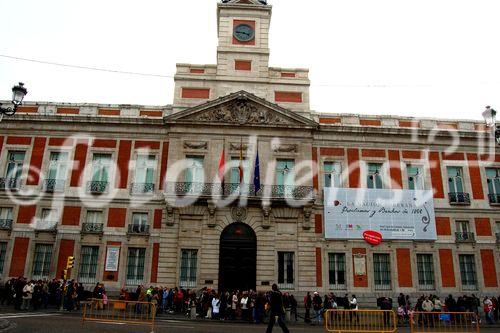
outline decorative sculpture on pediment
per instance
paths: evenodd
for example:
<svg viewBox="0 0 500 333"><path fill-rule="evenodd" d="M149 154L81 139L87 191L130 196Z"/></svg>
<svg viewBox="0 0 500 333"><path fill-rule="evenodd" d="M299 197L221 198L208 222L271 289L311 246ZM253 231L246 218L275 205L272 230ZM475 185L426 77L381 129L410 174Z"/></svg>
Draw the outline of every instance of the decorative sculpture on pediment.
<svg viewBox="0 0 500 333"><path fill-rule="evenodd" d="M204 150L207 150L208 148L208 142L193 142L185 141L184 144L184 149Z"/></svg>
<svg viewBox="0 0 500 333"><path fill-rule="evenodd" d="M203 112L193 120L221 123L229 123L242 125L249 124L285 124L289 123L286 119L278 114L278 113L271 110L258 107L244 98L235 100L231 103Z"/></svg>
<svg viewBox="0 0 500 333"><path fill-rule="evenodd" d="M278 153L297 153L298 149L298 146L293 144L289 145L273 145L272 148L273 152Z"/></svg>

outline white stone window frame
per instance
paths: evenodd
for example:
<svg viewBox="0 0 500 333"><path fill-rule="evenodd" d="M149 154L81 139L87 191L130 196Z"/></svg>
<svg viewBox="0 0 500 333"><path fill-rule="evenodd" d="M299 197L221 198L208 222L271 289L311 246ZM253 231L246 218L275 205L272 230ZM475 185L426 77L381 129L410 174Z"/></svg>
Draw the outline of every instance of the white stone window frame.
<svg viewBox="0 0 500 333"><path fill-rule="evenodd" d="M21 186L25 181L26 176L30 161L32 152L32 146L28 145L19 145L5 144L1 151L0 168L0 178L4 178L7 177L6 173L7 171L8 157L10 154L10 152L24 152L24 157L23 164L22 168L23 170L19 179L20 179L18 185Z"/></svg>
<svg viewBox="0 0 500 333"><path fill-rule="evenodd" d="M177 285L179 286L183 286L184 282L188 282L188 286L184 288L194 289L198 286L198 282L200 278L201 267L200 262L201 264L201 251L202 251L200 247L186 246L180 246L177 255L178 260L177 267L177 274L176 278L178 282ZM181 279L182 259L182 255L183 251L196 251L196 278L194 282L188 281L182 281ZM194 286L190 285L194 284Z"/></svg>
<svg viewBox="0 0 500 333"><path fill-rule="evenodd" d="M325 163L339 163L341 168L340 181L340 187L337 188L343 188L347 187L348 183L349 183L348 174L349 169L346 161L344 158L339 158L323 157L319 160L321 164L318 167L319 172L318 176L320 179L319 183L322 189L327 188L325 178L327 174L325 167Z"/></svg>
<svg viewBox="0 0 500 333"><path fill-rule="evenodd" d="M110 163L108 185L108 193L112 191L115 187L116 183L117 161L117 148L103 148L93 147L89 145L86 160L86 164L83 176L84 182L84 187L86 186L85 183L92 181L94 168L93 162L95 154L101 154L110 155Z"/></svg>
<svg viewBox="0 0 500 333"><path fill-rule="evenodd" d="M409 167L418 167L421 172L420 176L422 183L423 188L415 188L415 190L426 190L429 188L428 184L429 184L427 175L430 173L425 171L427 168L425 164L422 160L419 160L415 162L409 161L405 161L403 164L404 168L403 173L405 176L403 180L403 188L409 190L410 188L410 182L409 178L412 176L409 173Z"/></svg>
<svg viewBox="0 0 500 333"><path fill-rule="evenodd" d="M368 189L369 164L381 164L380 175L382 179L382 189L391 189L392 187L390 173L390 169L388 159L372 158L365 157L359 161L361 182L361 188Z"/></svg>
<svg viewBox="0 0 500 333"><path fill-rule="evenodd" d="M44 172L43 175L43 179L40 179L40 185L43 186L43 180L48 180L49 171L51 160L50 160L52 153L67 153L66 167L66 171L64 176L56 180L61 180L65 181L65 188L69 187L72 172L74 168L73 164L74 154L76 149L73 146L69 147L60 147L49 147L44 155L44 156L41 168Z"/></svg>
<svg viewBox="0 0 500 333"><path fill-rule="evenodd" d="M160 154L158 149L145 149L141 148L135 150L133 154L133 160L129 164L129 178L131 183L139 183L136 178L137 170L137 163L139 159L139 156L155 156L155 170L153 176L153 183L155 187L155 191L159 189L158 183L160 178L161 178L160 174L161 170L161 159Z"/></svg>
<svg viewBox="0 0 500 333"><path fill-rule="evenodd" d="M462 179L463 193L471 194L471 185L469 171L469 167L467 161L460 161L442 160L441 164L442 168L441 167L443 182L445 183L444 188L448 191L445 193L451 193L456 191L450 188L449 179L450 177L448 173L448 167L458 167L462 169Z"/></svg>

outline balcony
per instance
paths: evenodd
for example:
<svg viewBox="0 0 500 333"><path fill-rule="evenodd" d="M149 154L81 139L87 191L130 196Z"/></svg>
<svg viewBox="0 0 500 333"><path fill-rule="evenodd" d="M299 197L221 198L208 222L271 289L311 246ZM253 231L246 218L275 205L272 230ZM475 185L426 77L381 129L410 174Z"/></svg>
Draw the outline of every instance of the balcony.
<svg viewBox="0 0 500 333"><path fill-rule="evenodd" d="M18 190L20 187L20 179L18 178L0 178L0 190L7 190L5 189L14 190Z"/></svg>
<svg viewBox="0 0 500 333"><path fill-rule="evenodd" d="M135 195L140 194L153 194L155 189L155 187L154 183L132 183L131 188L131 194Z"/></svg>
<svg viewBox="0 0 500 333"><path fill-rule="evenodd" d="M451 205L469 205L471 204L470 197L469 193L452 192L452 193L447 194L449 195L449 201Z"/></svg>
<svg viewBox="0 0 500 333"><path fill-rule="evenodd" d="M104 228L104 224L102 223L83 223L81 233L84 234L91 234L102 235L103 233Z"/></svg>
<svg viewBox="0 0 500 333"><path fill-rule="evenodd" d="M456 243L475 243L475 234L471 232L457 232L455 233L456 239Z"/></svg>
<svg viewBox="0 0 500 333"><path fill-rule="evenodd" d="M47 233L56 234L57 232L58 221L44 220L37 220L34 229L35 234L37 235L40 233Z"/></svg>
<svg viewBox="0 0 500 333"><path fill-rule="evenodd" d="M150 231L150 227L149 225L135 224L129 224L127 234L130 235L149 235Z"/></svg>
<svg viewBox="0 0 500 333"><path fill-rule="evenodd" d="M500 194L489 194L488 196L490 205L500 205Z"/></svg>
<svg viewBox="0 0 500 333"><path fill-rule="evenodd" d="M100 181L90 181L88 182L87 183L87 192L93 194L98 194L96 195L103 194L104 194L108 192L108 187L109 183L108 182Z"/></svg>
<svg viewBox="0 0 500 333"><path fill-rule="evenodd" d="M9 231L12 230L13 220L11 219L0 219L0 230L5 230Z"/></svg>
<svg viewBox="0 0 500 333"><path fill-rule="evenodd" d="M52 179L48 179L44 181L43 188L45 192L53 193L58 192L64 192L65 186L65 180Z"/></svg>
<svg viewBox="0 0 500 333"><path fill-rule="evenodd" d="M165 191L167 195L176 196L195 196L204 197L221 196L226 197L231 196L261 199L265 198L270 199L282 199L311 200L314 198L314 191L313 187L305 186L271 185L263 185L257 192L254 185L229 183L224 185L217 183L167 183Z"/></svg>

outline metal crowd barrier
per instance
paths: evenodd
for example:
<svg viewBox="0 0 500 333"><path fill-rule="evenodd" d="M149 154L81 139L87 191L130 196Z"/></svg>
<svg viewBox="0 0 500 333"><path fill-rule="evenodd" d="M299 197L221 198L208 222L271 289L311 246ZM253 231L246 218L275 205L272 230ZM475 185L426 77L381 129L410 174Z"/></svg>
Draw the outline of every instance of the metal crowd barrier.
<svg viewBox="0 0 500 333"><path fill-rule="evenodd" d="M327 332L336 333L342 333L346 332L355 333L393 333L397 331L397 325L396 316L393 311L373 310L329 310L325 312L325 328Z"/></svg>
<svg viewBox="0 0 500 333"><path fill-rule="evenodd" d="M475 313L469 312L413 312L410 318L411 333L473 333L480 332L480 328L479 319Z"/></svg>
<svg viewBox="0 0 500 333"><path fill-rule="evenodd" d="M156 310L156 305L152 303L148 302L123 301L119 300L108 300L107 304L104 304L102 299L92 299L83 304L83 322L88 321L108 323L114 323L118 322L136 325L151 326L151 333L154 333Z"/></svg>

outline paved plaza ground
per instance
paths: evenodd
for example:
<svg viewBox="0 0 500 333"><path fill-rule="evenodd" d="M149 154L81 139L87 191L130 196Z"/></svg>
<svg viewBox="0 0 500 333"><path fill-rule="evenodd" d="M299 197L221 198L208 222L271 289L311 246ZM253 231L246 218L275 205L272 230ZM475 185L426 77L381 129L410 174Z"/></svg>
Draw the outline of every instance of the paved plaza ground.
<svg viewBox="0 0 500 333"><path fill-rule="evenodd" d="M49 312L27 313L8 311L4 310L0 312L0 332L19 333L114 333L150 333L150 328L143 326L133 326L122 323L88 323L82 324L81 317L76 314L61 313L53 311ZM157 321L155 332L160 333L180 333L189 332L212 333L254 333L265 332L267 326L263 325L206 321L190 321L160 317ZM301 324L289 326L291 333L319 332L325 332L324 328L320 327ZM482 328L480 332L492 333L496 333L500 332L500 326ZM407 328L402 328L398 332L405 333L411 331ZM280 328L276 326L274 332L281 332Z"/></svg>

